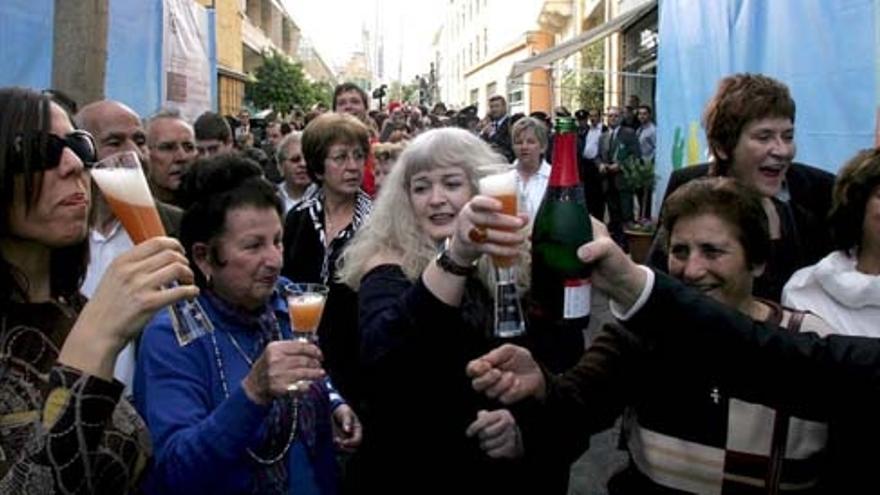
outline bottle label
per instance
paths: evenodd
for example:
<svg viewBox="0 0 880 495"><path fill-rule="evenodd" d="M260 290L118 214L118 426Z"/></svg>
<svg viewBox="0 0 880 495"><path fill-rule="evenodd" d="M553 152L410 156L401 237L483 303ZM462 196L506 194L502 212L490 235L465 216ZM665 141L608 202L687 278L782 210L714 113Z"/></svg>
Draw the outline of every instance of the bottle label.
<svg viewBox="0 0 880 495"><path fill-rule="evenodd" d="M590 279L569 279L564 282L564 292L563 319L570 319L581 318L590 315L591 299L591 283Z"/></svg>

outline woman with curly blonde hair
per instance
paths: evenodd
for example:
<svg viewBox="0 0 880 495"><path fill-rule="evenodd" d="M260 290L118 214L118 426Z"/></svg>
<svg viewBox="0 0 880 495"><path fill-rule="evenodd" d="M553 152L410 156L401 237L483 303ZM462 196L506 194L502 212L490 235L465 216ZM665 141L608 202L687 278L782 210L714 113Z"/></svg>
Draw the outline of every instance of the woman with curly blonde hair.
<svg viewBox="0 0 880 495"><path fill-rule="evenodd" d="M432 490L454 493L496 492L521 493L537 490L547 493L548 476L535 476L540 470L522 468L532 460L523 458L518 426L509 411L474 394L464 370L466 361L498 343L491 339L494 307L486 284L476 274L485 254L520 255L520 263L526 263L526 217L502 215L498 200L476 194L480 177L506 169L496 165L506 162L475 135L461 129L447 128L428 131L411 141L384 183L370 218L344 251L338 274L343 282L358 291L362 417L367 436L349 471L353 483L366 494L382 490L397 493L431 480ZM557 479L562 485L567 479L567 468ZM484 240L471 234L475 230L485 232Z"/></svg>

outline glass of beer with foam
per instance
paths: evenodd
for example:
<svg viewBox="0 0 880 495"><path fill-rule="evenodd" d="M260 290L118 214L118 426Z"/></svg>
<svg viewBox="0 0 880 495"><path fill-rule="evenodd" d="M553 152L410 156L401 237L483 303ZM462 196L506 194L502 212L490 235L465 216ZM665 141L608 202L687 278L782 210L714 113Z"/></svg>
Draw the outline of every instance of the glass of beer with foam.
<svg viewBox="0 0 880 495"><path fill-rule="evenodd" d="M317 344L317 329L320 323L329 289L326 285L314 283L291 283L285 286L285 293L291 325L293 340L303 341ZM293 384L291 390L306 390L311 382L307 380L300 380Z"/></svg>
<svg viewBox="0 0 880 495"><path fill-rule="evenodd" d="M495 336L499 338L512 338L521 335L525 332L525 325L518 292L516 285L517 273L517 256L493 256L492 260L495 276ZM479 180L479 191L481 195L493 197L502 203L502 213L513 216L518 214L519 198L517 173L514 169L486 176ZM509 165L496 168L509 169Z"/></svg>
<svg viewBox="0 0 880 495"><path fill-rule="evenodd" d="M134 152L129 151L114 154L94 164L90 170L91 176L103 194L115 216L122 224L134 243L138 244L154 237L167 235L161 222L151 193L146 181L140 160ZM180 345L184 346L201 336L213 330L212 324L197 301L184 300L174 304L170 307L174 331Z"/></svg>
<svg viewBox="0 0 880 495"><path fill-rule="evenodd" d="M303 340L313 343L317 341L316 333L323 313L324 307L329 290L326 285L313 283L292 283L285 286L286 296L292 331L294 340Z"/></svg>

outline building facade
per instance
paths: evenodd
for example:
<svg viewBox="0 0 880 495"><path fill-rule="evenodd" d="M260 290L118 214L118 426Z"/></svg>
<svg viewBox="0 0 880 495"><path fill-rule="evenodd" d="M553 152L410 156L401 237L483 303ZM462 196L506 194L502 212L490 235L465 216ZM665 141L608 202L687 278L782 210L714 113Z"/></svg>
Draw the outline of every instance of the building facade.
<svg viewBox="0 0 880 495"><path fill-rule="evenodd" d="M641 102L654 102L657 50L659 39L657 30L658 12L656 0L544 0L537 20L541 30L552 34L553 42L549 48L519 62L512 75L528 71L545 70L555 105L582 106L579 95L586 78L601 76L602 106L623 105L631 95L638 96ZM598 57L590 57L588 53L596 53Z"/></svg>
<svg viewBox="0 0 880 495"><path fill-rule="evenodd" d="M204 6L215 9L218 65L218 108L222 115L237 115L244 101L245 85L250 73L260 65L262 51L273 50L301 63L307 78L313 81L325 81L336 85L336 78L322 58L303 36L300 28L280 0L195 0Z"/></svg>
<svg viewBox="0 0 880 495"><path fill-rule="evenodd" d="M449 0L442 23L434 36L432 60L436 84L435 99L455 108L477 103L480 114L485 114L488 96L500 94L512 102L511 111L532 111L548 104L545 96L546 90L534 85L531 73L519 79L509 80L510 68L516 61L544 49L549 40L546 34L535 29L534 19L540 4L540 0L523 0L514 4L503 0ZM540 79L540 74L533 76Z"/></svg>

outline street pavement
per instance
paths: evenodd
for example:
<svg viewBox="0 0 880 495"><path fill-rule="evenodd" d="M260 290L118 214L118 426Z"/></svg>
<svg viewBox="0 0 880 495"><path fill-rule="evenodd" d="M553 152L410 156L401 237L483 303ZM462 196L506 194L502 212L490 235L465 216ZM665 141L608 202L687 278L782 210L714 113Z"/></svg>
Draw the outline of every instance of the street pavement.
<svg viewBox="0 0 880 495"><path fill-rule="evenodd" d="M592 437L589 449L572 465L569 486L569 495L607 495L606 485L609 478L627 465L628 461L626 454L617 448L619 435L619 420L613 428L597 434ZM591 323L585 334L585 340L588 346L591 338L604 323L612 321L613 317L609 312L607 299L604 295L594 290L592 294Z"/></svg>

